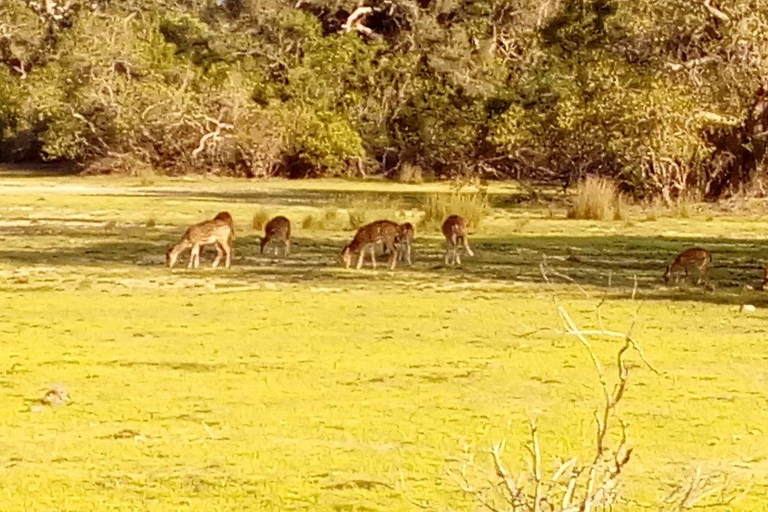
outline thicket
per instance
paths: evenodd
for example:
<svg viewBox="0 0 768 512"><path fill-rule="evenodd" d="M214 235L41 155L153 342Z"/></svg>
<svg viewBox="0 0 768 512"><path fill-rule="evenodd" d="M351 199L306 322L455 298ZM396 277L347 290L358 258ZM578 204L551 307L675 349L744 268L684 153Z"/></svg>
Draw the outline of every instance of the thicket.
<svg viewBox="0 0 768 512"><path fill-rule="evenodd" d="M715 198L754 185L765 172L768 100L763 80L768 74L768 6L757 0L369 0L1 0L0 5L0 159L7 161L71 161L92 171L131 170L147 166L173 173L214 172L246 176L283 175L293 177L352 175L523 178L569 185L588 175L608 176L636 195L659 195L669 202L693 192Z"/></svg>

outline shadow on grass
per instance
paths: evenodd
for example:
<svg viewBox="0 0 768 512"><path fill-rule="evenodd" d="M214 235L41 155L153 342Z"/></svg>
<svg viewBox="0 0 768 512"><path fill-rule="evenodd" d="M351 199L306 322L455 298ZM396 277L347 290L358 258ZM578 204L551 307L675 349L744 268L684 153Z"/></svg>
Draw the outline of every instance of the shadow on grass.
<svg viewBox="0 0 768 512"><path fill-rule="evenodd" d="M8 164L0 163L0 176L15 178L35 178L61 176L71 176L79 174L79 169L74 164L50 164L42 163L20 164Z"/></svg>
<svg viewBox="0 0 768 512"><path fill-rule="evenodd" d="M713 252L714 266L709 279L715 290L689 284L664 286L661 277L665 266L679 251L691 245L689 240L657 237L608 236L592 237L570 236L524 236L473 240L476 256L463 258L463 267L454 269L443 266L440 241L436 238L421 238L414 245L414 266L410 268L401 263L393 274L387 271L385 257L380 258L379 272L371 272L368 260L363 271L341 271L338 255L345 241L339 239L294 237L292 254L288 258L260 253L257 236L243 236L235 240L235 255L232 268L217 270L216 275L248 280L293 283L325 281L332 285L358 283L397 281L418 286L438 283L475 284L479 289L490 283L510 284L525 283L543 288L542 263L551 283L569 285L567 276L593 296L627 297L637 281L638 296L644 299L687 300L727 304L751 303L760 306L768 306L768 294L743 289L748 284L756 288L760 284L765 248L757 241L714 238L697 240L697 244L708 248ZM121 233L104 234L94 229L90 238L99 240L91 244L67 246L63 244L41 250L37 240L17 241L18 234L1 232L0 261L21 265L62 266L131 266L155 267L162 273L164 252L178 240L178 230L150 229L136 236L126 237ZM215 254L213 247L204 248L200 269L188 273L190 277L207 270ZM183 272L189 253L184 253L176 272ZM578 294L578 286L571 284Z"/></svg>

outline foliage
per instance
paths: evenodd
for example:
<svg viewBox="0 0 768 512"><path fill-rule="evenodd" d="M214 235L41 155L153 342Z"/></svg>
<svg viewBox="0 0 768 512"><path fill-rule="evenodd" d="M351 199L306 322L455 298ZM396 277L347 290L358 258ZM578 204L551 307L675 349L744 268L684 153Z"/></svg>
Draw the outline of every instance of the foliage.
<svg viewBox="0 0 768 512"><path fill-rule="evenodd" d="M422 205L424 215L421 220L422 227L439 228L447 216L453 214L462 216L470 228L476 228L491 210L486 189L481 188L473 191L464 191L460 189L456 189L448 193L433 193L426 195Z"/></svg>
<svg viewBox="0 0 768 512"><path fill-rule="evenodd" d="M252 220L252 225L253 229L259 231L263 230L265 225L270 219L270 215L268 211L263 208L259 208L254 214Z"/></svg>
<svg viewBox="0 0 768 512"><path fill-rule="evenodd" d="M763 140L768 118L762 85L768 48L768 10L738 3L601 0L435 2L372 4L372 12L346 25L358 4L349 0L309 0L292 4L277 0L77 2L58 3L9 0L0 4L0 155L5 159L74 161L95 169L107 161L128 167L136 160L171 173L212 172L248 176L382 175L419 180L413 169L438 177L474 176L540 179L568 186L591 174L611 177L637 196L660 196L667 204L691 192L717 198L750 186L764 175L768 144Z"/></svg>
<svg viewBox="0 0 768 512"><path fill-rule="evenodd" d="M568 218L595 220L621 220L623 215L622 210L622 198L614 182L608 179L589 176L578 184L568 214Z"/></svg>

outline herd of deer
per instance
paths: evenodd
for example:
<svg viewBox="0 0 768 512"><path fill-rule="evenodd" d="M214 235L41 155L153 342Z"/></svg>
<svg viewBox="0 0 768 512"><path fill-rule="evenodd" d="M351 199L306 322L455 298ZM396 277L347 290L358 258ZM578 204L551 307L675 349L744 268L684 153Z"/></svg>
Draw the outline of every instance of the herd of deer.
<svg viewBox="0 0 768 512"><path fill-rule="evenodd" d="M407 222L402 224L387 220L379 220L359 228L351 242L344 247L341 253L341 263L346 269L352 265L353 255L357 255L356 269L360 269L364 262L366 251L370 253L371 266L376 269L375 247L379 243L383 244L385 254L389 254L389 268L394 269L399 259L403 259L411 266L411 246L415 231L413 225ZM234 223L231 215L225 210L212 219L194 225L188 228L179 242L166 253L166 263L171 268L175 265L180 254L187 249L191 249L188 268L195 268L199 266L200 252L203 245L213 244L218 252L211 267L216 268L224 255L226 268L230 267L234 234ZM682 252L666 268L662 278L667 283L673 274L683 274L687 280L692 270L697 270L697 285L706 278L712 265L712 255L706 248L693 247ZM471 256L475 256L469 245L465 220L460 215L449 215L442 225L442 232L445 238L444 264L461 265L460 251L464 250ZM268 245L274 245L275 254L279 254L278 244L283 246L283 254L287 256L290 252L291 240L291 224L289 219L283 216L276 216L266 223L264 236L260 238L260 249L262 254ZM768 266L764 271L764 288L768 283Z"/></svg>
<svg viewBox="0 0 768 512"><path fill-rule="evenodd" d="M344 247L341 253L341 262L345 268L351 267L353 255L357 254L356 268L360 269L363 264L366 252L370 253L372 268L376 267L375 247L379 243L383 244L386 253L390 255L389 268L394 269L398 260L403 259L411 266L412 242L415 232L413 224L407 222L402 224L387 220L378 220L360 228L351 242ZM224 255L226 268L230 267L234 234L234 223L231 215L225 211L218 214L212 219L191 226L187 229L179 242L166 252L166 264L171 268L175 265L180 254L190 248L189 268L198 268L201 248L205 245L213 244L218 252L211 267L216 268ZM446 240L445 264L461 265L460 251L464 249L470 256L475 256L468 243L465 220L461 216L451 215L443 222L442 231ZM279 248L276 244L283 245L283 254L287 256L290 252L291 226L290 220L283 216L278 216L271 219L265 226L265 234L260 239L260 249L263 254L269 244L275 245L275 253L278 254Z"/></svg>

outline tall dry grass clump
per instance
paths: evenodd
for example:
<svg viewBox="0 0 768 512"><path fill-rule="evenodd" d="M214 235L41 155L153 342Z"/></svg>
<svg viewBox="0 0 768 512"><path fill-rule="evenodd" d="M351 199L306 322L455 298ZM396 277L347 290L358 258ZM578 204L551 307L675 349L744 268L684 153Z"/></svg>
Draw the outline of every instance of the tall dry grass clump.
<svg viewBox="0 0 768 512"><path fill-rule="evenodd" d="M621 220L624 216L622 197L615 183L611 180L604 178L590 176L578 184L571 207L568 212L568 218L573 219L598 220Z"/></svg>
<svg viewBox="0 0 768 512"><path fill-rule="evenodd" d="M254 214L252 221L252 225L253 229L259 231L263 229L266 224L270 219L269 212L263 208L259 208Z"/></svg>
<svg viewBox="0 0 768 512"><path fill-rule="evenodd" d="M432 193L426 196L422 204L424 215L421 220L421 224L426 227L435 228L441 226L446 217L450 215L459 215L463 217L469 227L476 228L490 212L490 206L487 191L481 188L475 191L466 191L456 190L449 193Z"/></svg>

